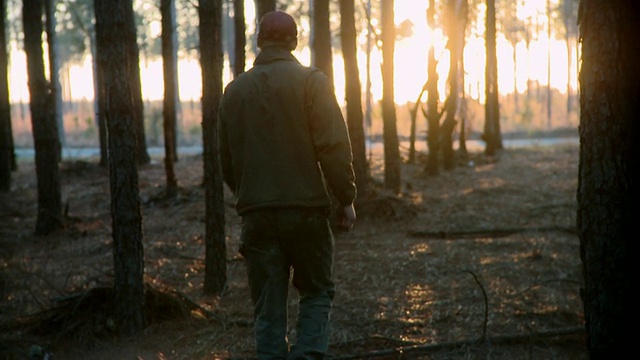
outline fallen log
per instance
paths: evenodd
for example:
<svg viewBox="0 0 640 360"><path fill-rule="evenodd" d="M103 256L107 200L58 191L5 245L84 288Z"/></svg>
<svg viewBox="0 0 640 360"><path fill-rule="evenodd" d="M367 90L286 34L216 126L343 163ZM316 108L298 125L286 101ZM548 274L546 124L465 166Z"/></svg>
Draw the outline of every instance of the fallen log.
<svg viewBox="0 0 640 360"><path fill-rule="evenodd" d="M486 238L494 238L505 237L520 233L541 232L561 232L573 235L577 235L577 230L574 226L568 227L553 226L549 227L519 228L493 229L469 230L465 231L433 231L415 230L409 232L409 236L415 238L437 239L448 240L463 239Z"/></svg>

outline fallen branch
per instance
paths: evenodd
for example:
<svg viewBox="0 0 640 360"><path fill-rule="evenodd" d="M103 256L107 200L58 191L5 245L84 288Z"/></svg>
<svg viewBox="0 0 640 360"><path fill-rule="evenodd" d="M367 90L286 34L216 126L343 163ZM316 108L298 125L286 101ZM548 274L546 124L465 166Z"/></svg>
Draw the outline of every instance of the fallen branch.
<svg viewBox="0 0 640 360"><path fill-rule="evenodd" d="M483 296L484 304L484 317L483 326L482 339L486 339L487 337L488 312L488 299L487 294L482 284L479 280L475 273L469 270L462 270L472 275L476 283L480 288L482 292Z"/></svg>
<svg viewBox="0 0 640 360"><path fill-rule="evenodd" d="M486 339L480 338L462 341L407 346L390 349L377 350L364 353L332 357L331 360L364 359L368 359L392 355L423 354L443 350L447 350L455 349L466 346L476 346L486 344L512 344L516 343L527 342L531 339L585 334L585 327L572 327L570 328L565 328L548 330L526 334L505 335L490 337Z"/></svg>
<svg viewBox="0 0 640 360"><path fill-rule="evenodd" d="M550 227L526 228L489 229L485 230L451 231L426 231L418 230L409 232L409 236L416 238L439 239L451 240L460 239L487 238L491 238L506 237L517 233L540 232L562 232L574 235L578 233L575 227L568 227L552 226Z"/></svg>

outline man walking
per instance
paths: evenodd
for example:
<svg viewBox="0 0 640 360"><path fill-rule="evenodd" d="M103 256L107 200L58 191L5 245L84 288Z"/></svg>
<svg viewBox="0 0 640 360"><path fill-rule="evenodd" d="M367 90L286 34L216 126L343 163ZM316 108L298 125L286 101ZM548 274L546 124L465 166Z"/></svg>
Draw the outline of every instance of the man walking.
<svg viewBox="0 0 640 360"><path fill-rule="evenodd" d="M350 141L344 119L325 75L317 69L301 65L291 53L297 46L297 27L293 17L281 11L273 11L264 15L259 24L258 43L260 50L252 69L237 78L226 87L219 111L219 133L220 155L224 180L234 193L237 211L243 222L240 251L246 260L249 287L254 307L256 347L259 359L321 359L327 357L329 316L335 289L332 277L334 239L328 220L330 202L329 189L339 203L337 214L338 225L351 229L357 219L353 204L356 194ZM287 337L287 297L290 278L300 297L295 344L289 348Z"/></svg>

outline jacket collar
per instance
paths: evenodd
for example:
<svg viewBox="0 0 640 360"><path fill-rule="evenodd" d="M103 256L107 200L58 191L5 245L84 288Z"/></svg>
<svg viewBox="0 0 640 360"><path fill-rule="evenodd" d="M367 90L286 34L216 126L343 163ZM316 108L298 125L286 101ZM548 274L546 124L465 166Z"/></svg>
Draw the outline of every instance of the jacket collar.
<svg viewBox="0 0 640 360"><path fill-rule="evenodd" d="M275 45L271 46L267 46L263 47L254 62L254 65L259 65L281 60L285 60L298 62L298 60L292 55L290 51L280 46Z"/></svg>

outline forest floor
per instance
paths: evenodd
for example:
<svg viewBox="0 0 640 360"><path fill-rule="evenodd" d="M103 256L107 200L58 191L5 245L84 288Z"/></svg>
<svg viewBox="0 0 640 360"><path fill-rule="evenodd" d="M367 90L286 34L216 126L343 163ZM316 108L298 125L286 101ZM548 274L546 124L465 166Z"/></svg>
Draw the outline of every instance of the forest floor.
<svg viewBox="0 0 640 360"><path fill-rule="evenodd" d="M399 197L386 191L381 185L382 165L379 155L371 160L372 178L370 193L359 203L359 221L351 232L336 232L335 265L336 294L332 316L330 352L334 359L587 359L580 290L582 281L576 221L576 196L579 150L576 144L507 149L491 159L477 152L453 170L430 178L423 173L424 158L402 167L403 191ZM184 359L253 358L254 344L252 334L252 308L246 283L244 262L238 253L240 222L227 195L228 287L219 299L203 296L204 212L201 156L182 156L176 166L180 188L177 198L164 198L164 172L161 158L139 169L144 234L145 278L148 288L149 328L140 336L126 339L113 337L106 302L112 282L113 268L108 171L92 161L70 161L60 164L66 227L46 237L34 237L37 186L33 162L23 162L15 173L13 191L0 194L0 359L45 359L48 353L56 359ZM289 306L291 324L296 320L296 295L292 288Z"/></svg>

